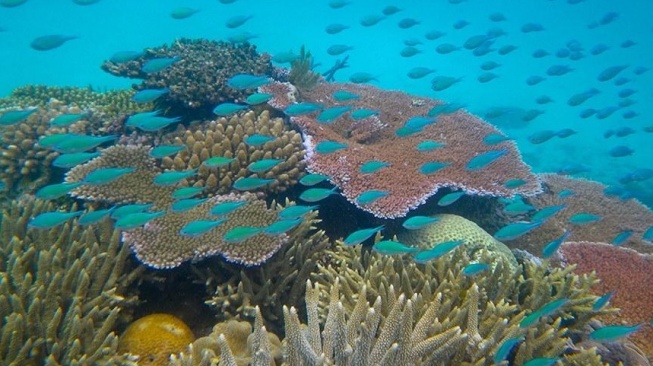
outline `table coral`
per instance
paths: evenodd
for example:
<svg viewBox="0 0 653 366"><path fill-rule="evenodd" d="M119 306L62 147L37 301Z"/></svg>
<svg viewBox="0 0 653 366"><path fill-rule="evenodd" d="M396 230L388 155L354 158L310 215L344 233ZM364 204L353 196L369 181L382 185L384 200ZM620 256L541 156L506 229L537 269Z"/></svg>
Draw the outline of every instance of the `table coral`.
<svg viewBox="0 0 653 366"><path fill-rule="evenodd" d="M421 99L417 103L415 97L401 92L385 91L372 86L332 83L321 83L308 90L300 90L298 101L316 103L326 108L337 106L349 106L374 110L379 113L356 121L346 113L330 123L320 123L316 118L316 113L291 117L292 121L300 127L304 135L307 152L307 167L309 171L329 175L332 183L339 187L346 198L358 207L379 217L394 218L406 215L409 210L415 208L443 187L457 187L472 195L511 197L517 194L528 196L540 192L540 184L537 178L523 162L514 142L507 140L491 146L483 143L483 138L490 134L501 134L495 127L462 110L437 116L437 121L424 127L421 132L400 138L396 133L410 117L426 116L430 109L443 102L430 99ZM277 93L278 98L273 98L268 104L283 109L291 91L280 84L271 84L258 88L263 92ZM501 151L503 156L481 169L470 170L465 167L471 159L490 151ZM347 148L331 153L317 153L314 148L323 141L333 141L346 144ZM359 171L362 164L375 159L390 164L375 174L364 174ZM371 190L385 191L389 194L368 204L360 204L356 198L362 193ZM446 145L428 152L420 151L415 146L425 140L434 140ZM449 165L429 175L420 172L420 167L429 162L439 162ZM333 96L338 90L356 94L360 98L344 102L337 102ZM503 184L510 179L522 179L527 183L515 188L509 189Z"/></svg>

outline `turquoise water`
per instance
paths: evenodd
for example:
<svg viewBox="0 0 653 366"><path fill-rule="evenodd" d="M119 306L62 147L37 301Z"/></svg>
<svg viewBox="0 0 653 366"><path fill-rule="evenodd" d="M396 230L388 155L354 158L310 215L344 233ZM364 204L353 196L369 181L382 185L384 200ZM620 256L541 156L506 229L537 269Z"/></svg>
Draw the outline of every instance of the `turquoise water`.
<svg viewBox="0 0 653 366"><path fill-rule="evenodd" d="M617 185L619 178L637 169L653 169L649 157L653 155L652 134L644 132L644 127L653 125L653 70L636 75L637 67L653 67L653 32L649 15L653 13L653 2L643 0L623 2L587 0L574 5L564 1L491 1L469 0L456 4L446 1L417 1L394 3L404 10L371 27L360 26L360 19L367 15L380 14L384 7L393 3L355 0L341 9L331 9L326 1L267 1L239 0L232 4L223 4L218 1L126 0L102 0L90 6L79 6L70 1L30 0L16 8L0 7L0 71L0 97L9 94L14 88L27 84L92 86L98 89L126 88L139 81L116 78L102 71L99 65L116 51L141 49L171 42L180 37L220 40L238 32L247 31L258 35L252 40L259 50L273 55L307 46L319 64L317 71L326 71L340 56L329 56L325 49L334 44L345 44L354 47L348 54L350 67L336 73L336 81L347 81L352 73L366 71L378 77L371 83L380 87L466 104L468 110L481 116L494 107L508 108L513 111L539 109L545 112L530 122L523 122L515 112L492 121L517 141L525 160L538 172L554 172L571 163L585 164L589 171L575 175ZM501 56L495 50L483 56L475 56L465 48L442 56L434 50L439 44L448 43L460 46L471 36L485 33L492 28L501 28L506 34L495 41L494 50L509 44L518 47L512 52ZM620 103L619 92L627 88L636 91L630 98L635 102L604 119L578 117L585 108L601 109ZM32 39L47 34L74 35L80 37L52 50L40 53L29 46ZM572 128L578 133L565 139L554 138L546 143L534 145L526 138L538 130ZM653 205L653 179L624 186L649 206ZM599 82L596 77L603 69L616 65L629 66L617 76L629 79L623 86L615 85L614 80ZM494 61L502 65L494 71L500 76L491 82L481 83L476 79L482 72L479 67L484 61ZM573 39L581 45L583 57L578 60L557 57L555 53ZM461 77L460 82L441 92L432 91L430 81L434 75ZM601 92L580 106L570 107L566 102L572 95L594 87ZM399 56L404 40L414 38L424 43L416 46L423 52L408 58ZM171 19L170 11L181 6L197 8L200 12L184 20ZM436 73L416 81L405 75L415 66L434 68ZM238 29L227 29L226 20L236 15L253 15L251 19ZM546 70L553 65L566 65L574 70L562 76L546 76ZM629 146L635 153L625 157L611 157L608 150L619 145ZM626 137L604 137L606 130L630 127L636 132ZM612 23L593 28L588 25L599 20L610 11L619 15ZM338 34L330 35L323 30L331 23L341 23L351 27ZM421 23L408 29L398 28L398 22L404 18L413 18ZM544 31L525 33L520 30L527 23L542 24ZM531 75L545 76L547 80L529 87L524 81ZM592 55L589 51L600 42L610 48L602 54ZM436 30L446 34L437 40L426 40L425 33ZM488 17L495 12L505 15L506 21L493 23ZM539 47L549 52L547 57L534 58L531 53ZM548 95L554 102L538 106L535 98ZM470 23L463 29L453 29L459 19ZM620 45L628 39L636 44L626 48ZM628 119L622 115L633 112L638 115Z"/></svg>

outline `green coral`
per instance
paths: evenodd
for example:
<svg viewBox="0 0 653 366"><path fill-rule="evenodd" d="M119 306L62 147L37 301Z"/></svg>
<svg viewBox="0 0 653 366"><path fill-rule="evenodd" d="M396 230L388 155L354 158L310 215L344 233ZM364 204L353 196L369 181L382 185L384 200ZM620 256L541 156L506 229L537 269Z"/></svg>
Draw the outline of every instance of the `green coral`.
<svg viewBox="0 0 653 366"><path fill-rule="evenodd" d="M305 47L302 45L298 58L292 62L290 72L288 77L288 81L299 89L302 90L311 90L322 78L320 74L312 71L313 63L313 59L310 51L306 51Z"/></svg>

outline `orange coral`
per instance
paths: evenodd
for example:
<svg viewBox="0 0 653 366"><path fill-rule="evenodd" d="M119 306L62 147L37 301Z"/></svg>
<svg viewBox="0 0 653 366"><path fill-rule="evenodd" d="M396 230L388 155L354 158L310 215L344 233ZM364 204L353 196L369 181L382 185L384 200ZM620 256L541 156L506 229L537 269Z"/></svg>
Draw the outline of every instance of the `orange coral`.
<svg viewBox="0 0 653 366"><path fill-rule="evenodd" d="M474 195L511 197L516 194L527 196L540 192L540 184L537 178L523 162L515 144L511 141L504 141L494 145L487 145L482 140L489 134L501 134L495 127L462 110L437 116L437 122L427 125L421 132L409 136L399 137L395 132L410 118L416 116L426 116L431 108L442 103L436 100L416 97L400 92L386 91L370 86L333 83L321 83L310 90L301 92L301 101L318 103L327 108L340 105L347 105L380 111L378 115L356 121L347 114L330 123L318 123L314 114L292 117L306 137L308 171L330 175L332 182L340 188L344 196L355 205L380 217L391 218L405 216L409 210L417 207L443 187L456 187ZM470 159L491 150L506 150L505 155L482 169L471 171L465 168ZM292 91L277 84L263 89L279 96L269 103L278 108L284 108L290 99L286 95ZM315 153L314 148L319 142L330 140L347 144L347 148L328 154ZM367 205L358 204L356 197L367 190L387 191L387 195ZM362 165L371 160L387 161L390 165L373 174L363 174L359 170ZM442 162L450 165L432 174L420 174L420 166L431 161ZM425 140L436 140L446 146L427 152L418 151L416 145ZM356 94L360 98L343 102L336 101L333 96L334 92L343 90ZM512 189L505 187L504 183L511 179L523 179L526 184Z"/></svg>
<svg viewBox="0 0 653 366"><path fill-rule="evenodd" d="M567 242L560 247L559 252L563 262L570 264L577 263L576 271L580 273L589 273L595 271L601 282L591 289L600 296L610 291L616 291L611 301L612 305L621 309L620 313L603 315L602 320L609 324L630 324L645 323L653 319L653 257L639 253L633 250L603 243L583 242ZM646 326L629 338L635 343L653 360L653 330L650 326Z"/></svg>

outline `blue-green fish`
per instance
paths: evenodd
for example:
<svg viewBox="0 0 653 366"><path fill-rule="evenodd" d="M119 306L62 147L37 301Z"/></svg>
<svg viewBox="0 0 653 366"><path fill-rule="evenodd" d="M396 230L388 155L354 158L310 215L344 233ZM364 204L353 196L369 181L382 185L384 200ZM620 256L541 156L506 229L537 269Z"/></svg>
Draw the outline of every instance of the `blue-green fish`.
<svg viewBox="0 0 653 366"><path fill-rule="evenodd" d="M637 331L641 329L642 324L631 326L607 326L597 329L590 333L589 339L597 341L613 341L621 338L626 337Z"/></svg>
<svg viewBox="0 0 653 366"><path fill-rule="evenodd" d="M567 239L570 234L569 231L565 230L565 231L559 238L555 239L550 242L543 248L542 253L542 258L547 259L551 257L557 250L563 242Z"/></svg>
<svg viewBox="0 0 653 366"><path fill-rule="evenodd" d="M160 110L153 110L155 111L143 112L134 114L127 118L127 119L124 124L127 127L135 127L140 123L152 117L159 115L162 111Z"/></svg>
<svg viewBox="0 0 653 366"><path fill-rule="evenodd" d="M327 54L331 55L332 56L337 56L346 52L355 48L352 46L347 45L343 44L334 44L327 48Z"/></svg>
<svg viewBox="0 0 653 366"><path fill-rule="evenodd" d="M510 203L503 208L503 212L514 215L527 213L528 212L533 211L537 208L520 200L516 200L516 201Z"/></svg>
<svg viewBox="0 0 653 366"><path fill-rule="evenodd" d="M384 229L383 225L377 227L358 230L348 235L342 242L346 245L351 246L359 244L368 239L374 235L378 232Z"/></svg>
<svg viewBox="0 0 653 366"><path fill-rule="evenodd" d="M444 76L440 75L442 76L437 76L432 79L431 82L431 88L435 91L442 91L449 88L450 87L459 82L463 79L461 78L454 77L448 76Z"/></svg>
<svg viewBox="0 0 653 366"><path fill-rule="evenodd" d="M213 109L213 113L219 116L228 116L240 111L247 109L247 105L226 102L218 105Z"/></svg>
<svg viewBox="0 0 653 366"><path fill-rule="evenodd" d="M440 206L447 206L452 204L458 200L460 198L465 195L465 191L460 191L456 192L452 192L447 194L438 200L437 205Z"/></svg>
<svg viewBox="0 0 653 366"><path fill-rule="evenodd" d="M270 141L276 140L274 139L276 138L272 136L257 134L247 136L244 141L247 145L254 146L260 146Z"/></svg>
<svg viewBox="0 0 653 366"><path fill-rule="evenodd" d="M371 174L376 172L382 169L382 168L390 166L391 164L387 162L376 160L372 160L365 162L359 169L360 172L364 174Z"/></svg>
<svg viewBox="0 0 653 366"><path fill-rule="evenodd" d="M283 220L291 220L303 217L305 215L309 212L318 208L318 205L309 206L297 205L289 206L285 208L278 213L278 217Z"/></svg>
<svg viewBox="0 0 653 366"><path fill-rule="evenodd" d="M84 163L96 157L100 156L99 152L88 153L86 152L77 152L79 153L62 154L57 157L52 163L53 166L61 168L71 168Z"/></svg>
<svg viewBox="0 0 653 366"><path fill-rule="evenodd" d="M38 108L33 108L29 109L10 111L3 113L0 117L0 126L6 126L15 124L25 120L32 114L38 110Z"/></svg>
<svg viewBox="0 0 653 366"><path fill-rule="evenodd" d="M227 80L227 85L232 88L240 90L257 88L264 85L270 83L270 79L266 76L260 76L248 74L236 74Z"/></svg>
<svg viewBox="0 0 653 366"><path fill-rule="evenodd" d="M355 73L350 75L349 80L350 81L356 84L367 83L371 81L378 80L377 77L369 73L365 72L357 72Z"/></svg>
<svg viewBox="0 0 653 366"><path fill-rule="evenodd" d="M377 200L388 195L389 193L390 192L379 190L368 190L363 192L356 197L356 202L361 205L367 205L371 204Z"/></svg>
<svg viewBox="0 0 653 366"><path fill-rule="evenodd" d="M208 159L203 162L203 164L210 168L217 168L228 165L234 161L235 161L235 158L229 158L217 156Z"/></svg>
<svg viewBox="0 0 653 366"><path fill-rule="evenodd" d="M488 271L490 269L490 265L486 263L471 263L464 267L462 271L461 272L463 275L471 277L476 275L482 272Z"/></svg>
<svg viewBox="0 0 653 366"><path fill-rule="evenodd" d="M264 159L251 163L247 168L248 170L255 173L263 173L275 167L285 161L282 159Z"/></svg>
<svg viewBox="0 0 653 366"><path fill-rule="evenodd" d="M416 149L421 152L427 152L435 150L442 147L446 146L446 144L442 143L432 140L426 140L421 142L416 145Z"/></svg>
<svg viewBox="0 0 653 366"><path fill-rule="evenodd" d="M544 207L534 214L531 219L533 221L545 221L559 212L566 208L566 205L562 204L564 205L556 205L548 206Z"/></svg>
<svg viewBox="0 0 653 366"><path fill-rule="evenodd" d="M616 291L610 291L597 299L592 306L592 310L594 311L598 311L606 306L607 304L614 295Z"/></svg>
<svg viewBox="0 0 653 366"><path fill-rule="evenodd" d="M94 148L106 142L112 141L116 139L117 135L100 136L78 135L68 135L66 138L55 144L52 147L55 151L66 154L71 153L83 152Z"/></svg>
<svg viewBox="0 0 653 366"><path fill-rule="evenodd" d="M241 207L242 207L248 203L248 201L230 201L226 202L220 203L214 206L210 211L211 215L219 216L226 215Z"/></svg>
<svg viewBox="0 0 653 366"><path fill-rule="evenodd" d="M239 179L231 186L235 189L243 191L246 190L252 190L260 188L275 181L275 179L266 179L254 177L244 177Z"/></svg>
<svg viewBox="0 0 653 366"><path fill-rule="evenodd" d="M439 115L446 114L450 114L455 112L465 107L464 106L464 105L456 103L446 103L444 104L440 104L435 106L428 111L427 114L428 117L435 117Z"/></svg>
<svg viewBox="0 0 653 366"><path fill-rule="evenodd" d="M545 316L549 316L556 312L561 308L568 303L568 299L564 298L560 298L552 301L544 305L540 308L527 316L519 323L519 328L525 328L530 326L536 323L540 318Z"/></svg>
<svg viewBox="0 0 653 366"><path fill-rule="evenodd" d="M181 58L177 56L173 57L155 58L145 62L141 70L146 73L154 73L159 72L165 69L180 60Z"/></svg>
<svg viewBox="0 0 653 366"><path fill-rule="evenodd" d="M324 181L329 178L327 175L318 174L314 173L310 173L301 178L300 177L299 183L305 186L312 186L320 183Z"/></svg>
<svg viewBox="0 0 653 366"><path fill-rule="evenodd" d="M201 10L197 9L196 9L188 7L180 7L172 10L170 14L171 18L178 20L180 20L188 18Z"/></svg>
<svg viewBox="0 0 653 366"><path fill-rule="evenodd" d="M277 53L272 57L272 61L276 63L285 64L290 64L299 58L299 56L292 51L286 51L288 52L283 52Z"/></svg>
<svg viewBox="0 0 653 366"><path fill-rule="evenodd" d="M290 116L298 116L308 114L319 111L323 108L322 105L314 103L306 102L299 103L293 104L284 109L284 113Z"/></svg>
<svg viewBox="0 0 653 366"><path fill-rule="evenodd" d="M489 165L501 157L508 153L508 149L503 149L501 150L494 150L483 153L476 156L470 159L466 166L467 170L473 171L481 169Z"/></svg>
<svg viewBox="0 0 653 366"><path fill-rule="evenodd" d="M107 168L100 168L89 173L84 177L82 181L84 184L95 185L100 185L107 184L120 178L125 175L132 173L137 170L136 168L130 167L122 168L111 167Z"/></svg>
<svg viewBox="0 0 653 366"><path fill-rule="evenodd" d="M154 132L159 131L174 123L181 121L181 117L171 117L153 116L146 119L140 121L136 126L139 129L148 132Z"/></svg>
<svg viewBox="0 0 653 366"><path fill-rule="evenodd" d="M545 221L535 221L531 222L523 222L513 223L503 227L494 234L494 238L500 241L508 241L516 239L526 234L542 225Z"/></svg>
<svg viewBox="0 0 653 366"><path fill-rule="evenodd" d="M226 39L231 43L237 44L241 44L247 42L249 42L251 39L259 37L259 35L246 31L242 31L234 33L233 32L230 36L229 34Z"/></svg>
<svg viewBox="0 0 653 366"><path fill-rule="evenodd" d="M418 132L422 130L423 128L436 122L436 120L432 118L428 117L417 116L413 116L404 123L404 127L411 131Z"/></svg>
<svg viewBox="0 0 653 366"><path fill-rule="evenodd" d="M384 240L378 242L373 245L372 249L377 252L384 255L395 255L408 254L413 253L419 250L418 248L408 246L402 243L390 240Z"/></svg>
<svg viewBox="0 0 653 366"><path fill-rule="evenodd" d="M172 204L170 208L172 212L184 212L192 209L208 200L208 198L189 198L183 199L178 200Z"/></svg>
<svg viewBox="0 0 653 366"><path fill-rule="evenodd" d="M593 214L587 213L581 212L583 213L577 213L571 216L568 221L573 224L579 225L583 225L593 223L601 220L601 216Z"/></svg>
<svg viewBox="0 0 653 366"><path fill-rule="evenodd" d="M315 146L315 151L319 154L328 154L347 148L346 144L335 141L330 140L326 140L321 142L320 142L316 145Z"/></svg>
<svg viewBox="0 0 653 366"><path fill-rule="evenodd" d="M106 218L110 215L114 208L112 208L93 211L87 212L80 216L77 223L82 226L95 224Z"/></svg>
<svg viewBox="0 0 653 366"><path fill-rule="evenodd" d="M425 67L415 67L410 70L406 74L409 78L414 79L420 79L436 71L436 69L429 68Z"/></svg>
<svg viewBox="0 0 653 366"><path fill-rule="evenodd" d="M318 114L316 120L321 123L329 123L334 121L353 108L350 106L336 106L326 109L322 110L320 114Z"/></svg>
<svg viewBox="0 0 653 366"><path fill-rule="evenodd" d="M41 188L36 192L35 197L43 199L56 199L65 195L70 191L82 185L82 183L62 183L49 185Z"/></svg>
<svg viewBox="0 0 653 366"><path fill-rule="evenodd" d="M251 15L240 15L229 18L226 23L226 27L232 29L237 28L244 24L246 22L254 16Z"/></svg>
<svg viewBox="0 0 653 366"><path fill-rule="evenodd" d="M55 34L42 36L36 38L30 43L30 47L35 50L40 51L48 51L57 48L61 46L68 41L78 38L77 36Z"/></svg>
<svg viewBox="0 0 653 366"><path fill-rule="evenodd" d="M176 154L181 151L188 148L184 145L160 145L152 148L148 154L150 157L157 158L162 158Z"/></svg>
<svg viewBox="0 0 653 366"><path fill-rule="evenodd" d="M264 228L244 226L236 227L230 230L224 234L223 239L225 242L236 244L246 240L257 234L261 233L264 229Z"/></svg>
<svg viewBox="0 0 653 366"><path fill-rule="evenodd" d="M136 59L145 55L145 52L141 51L118 51L111 56L109 60L114 63L124 63L135 60Z"/></svg>
<svg viewBox="0 0 653 366"><path fill-rule="evenodd" d="M302 200L308 202L316 202L322 200L326 198L330 195L336 193L337 187L334 187L330 189L324 188L310 188L302 192L299 197Z"/></svg>
<svg viewBox="0 0 653 366"><path fill-rule="evenodd" d="M428 175L436 173L442 169L443 169L451 165L451 163L447 162L443 162L432 161L424 163L420 166L419 171L422 174Z"/></svg>
<svg viewBox="0 0 653 366"><path fill-rule="evenodd" d="M178 233L183 236L195 237L200 236L210 231L221 224L227 220L225 219L218 219L216 220L198 220L192 221L185 225Z"/></svg>
<svg viewBox="0 0 653 366"><path fill-rule="evenodd" d="M250 105L256 105L260 104L265 103L272 99L274 96L273 94L265 93L256 93L249 95L245 100L246 103Z"/></svg>
<svg viewBox="0 0 653 366"><path fill-rule="evenodd" d="M341 102L355 100L360 98L359 94L352 93L344 90L341 90L334 92L333 95L334 100Z"/></svg>
<svg viewBox="0 0 653 366"><path fill-rule="evenodd" d="M534 358L524 362L523 366L550 366L555 364L560 359L558 358Z"/></svg>
<svg viewBox="0 0 653 366"><path fill-rule="evenodd" d="M649 241L653 241L653 226L651 226L643 233L642 238L644 240Z"/></svg>
<svg viewBox="0 0 653 366"><path fill-rule="evenodd" d="M334 23L327 26L326 25L325 31L326 33L331 35L339 33L344 30L348 29L350 27L343 24L338 23Z"/></svg>
<svg viewBox="0 0 653 366"><path fill-rule="evenodd" d="M55 227L64 223L70 219L81 215L84 211L76 211L74 212L51 212L43 213L31 219L28 224L28 228L43 229L47 229Z"/></svg>
<svg viewBox="0 0 653 366"><path fill-rule="evenodd" d="M133 213L142 212L152 207L153 206L152 202L147 204L133 204L121 206L114 209L111 213L110 217L116 220L120 218Z"/></svg>
<svg viewBox="0 0 653 366"><path fill-rule="evenodd" d="M66 127L71 125L87 117L89 115L86 113L66 113L58 116L54 118L50 121L50 126L55 127Z"/></svg>
<svg viewBox="0 0 653 366"><path fill-rule="evenodd" d="M402 225L405 229L414 230L420 229L424 227L436 222L440 219L438 217L418 216L414 216L405 220Z"/></svg>
<svg viewBox="0 0 653 366"><path fill-rule="evenodd" d="M182 199L186 199L191 198L202 192L204 189L204 187L183 187L176 189L172 194L172 198L176 200Z"/></svg>
<svg viewBox="0 0 653 366"><path fill-rule="evenodd" d="M27 0L0 0L0 6L6 7L8 8L17 7L27 2Z"/></svg>
<svg viewBox="0 0 653 366"><path fill-rule="evenodd" d="M486 135L483 139L483 142L488 145L496 145L498 144L512 139L502 134L496 133Z"/></svg>
<svg viewBox="0 0 653 366"><path fill-rule="evenodd" d="M503 183L506 188L512 189L517 188L527 183L528 182L522 179L514 178L516 179L511 179Z"/></svg>
<svg viewBox="0 0 653 366"><path fill-rule="evenodd" d="M632 235L634 232L631 230L624 230L615 236L611 242L612 244L617 246L621 245L627 241Z"/></svg>
<svg viewBox="0 0 653 366"><path fill-rule="evenodd" d="M565 189L558 193L558 197L563 199L571 196L575 194L575 193L573 190Z"/></svg>
<svg viewBox="0 0 653 366"><path fill-rule="evenodd" d="M101 0L73 0L73 3L84 6L91 5L99 2Z"/></svg>
<svg viewBox="0 0 653 366"><path fill-rule="evenodd" d="M291 230L300 224L304 220L301 218L295 218L297 219L281 220L277 221L265 228L264 233L271 235L279 235L287 232Z"/></svg>
<svg viewBox="0 0 653 366"><path fill-rule="evenodd" d="M81 136L85 135L62 133L59 134L55 134L44 136L39 139L38 144L42 147L47 148L51 148L57 144L62 142L69 138Z"/></svg>
<svg viewBox="0 0 653 366"><path fill-rule="evenodd" d="M141 212L131 213L118 218L114 224L114 228L125 231L137 228L144 225L149 222L164 215L166 211L158 211L156 212Z"/></svg>
<svg viewBox="0 0 653 366"><path fill-rule="evenodd" d="M132 100L137 103L146 103L151 102L155 100L163 95L168 94L170 90L167 88L162 88L160 89L144 89L137 92L133 95Z"/></svg>
<svg viewBox="0 0 653 366"><path fill-rule="evenodd" d="M357 109L351 113L351 118L355 120L359 120L367 118L373 116L378 115L380 112L376 110L361 108L362 109Z"/></svg>
<svg viewBox="0 0 653 366"><path fill-rule="evenodd" d="M174 185L196 174L198 168L186 171L169 171L158 174L153 180L154 185L167 186Z"/></svg>
<svg viewBox="0 0 653 366"><path fill-rule="evenodd" d="M524 339L521 337L517 337L515 338L511 338L504 341L499 348L493 358L493 362L497 364L501 362L507 358L513 348L520 343Z"/></svg>
<svg viewBox="0 0 653 366"><path fill-rule="evenodd" d="M459 246L465 242L462 240L456 240L454 241L449 241L440 243L436 245L432 248L427 250L423 250L417 253L413 257L414 261L421 264L424 264L430 261L441 257L446 254L455 249Z"/></svg>

